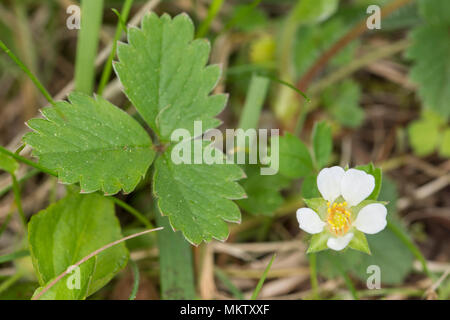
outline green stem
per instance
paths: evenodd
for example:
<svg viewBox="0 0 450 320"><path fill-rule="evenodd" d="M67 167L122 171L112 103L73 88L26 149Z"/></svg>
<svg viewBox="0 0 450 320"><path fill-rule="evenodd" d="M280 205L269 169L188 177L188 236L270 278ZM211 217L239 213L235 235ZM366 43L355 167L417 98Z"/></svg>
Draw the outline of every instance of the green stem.
<svg viewBox="0 0 450 320"><path fill-rule="evenodd" d="M23 274L24 273L20 271L15 274L0 284L0 294L1 294L9 288L15 283L22 278Z"/></svg>
<svg viewBox="0 0 450 320"><path fill-rule="evenodd" d="M39 169L33 169L28 172L21 178L18 181L19 184L31 178L42 171L38 170ZM12 183L1 190L0 191L0 198L11 190L12 190Z"/></svg>
<svg viewBox="0 0 450 320"><path fill-rule="evenodd" d="M252 295L251 300L256 300L268 274L269 271L276 256L274 253L269 263L263 273L263 274L258 282L258 283Z"/></svg>
<svg viewBox="0 0 450 320"><path fill-rule="evenodd" d="M224 0L213 0L208 10L208 13L206 18L200 25L197 31L196 38L200 38L204 37L207 33L210 27L211 23L214 19L220 10L223 4Z"/></svg>
<svg viewBox="0 0 450 320"><path fill-rule="evenodd" d="M226 273L221 270L215 267L214 272L216 276L231 293L233 297L239 300L244 300L244 296L242 292L237 288L229 278Z"/></svg>
<svg viewBox="0 0 450 320"><path fill-rule="evenodd" d="M81 22L81 27L78 40L77 47L75 70L75 90L90 95L92 94L94 85L95 67L95 60L98 48L99 33L102 20L103 4L104 0L81 0L81 11L82 15Z"/></svg>
<svg viewBox="0 0 450 320"><path fill-rule="evenodd" d="M29 251L27 250L21 250L8 254L0 256L0 264L9 262L29 255Z"/></svg>
<svg viewBox="0 0 450 320"><path fill-rule="evenodd" d="M16 176L13 174L11 174L12 180L13 191L16 205L25 231L27 230L27 222L23 209L21 202L21 195L19 182L17 180Z"/></svg>
<svg viewBox="0 0 450 320"><path fill-rule="evenodd" d="M314 299L318 300L320 299L318 291L318 287L317 270L317 258L315 253L311 253L309 254L310 274L310 279L313 296Z"/></svg>
<svg viewBox="0 0 450 320"><path fill-rule="evenodd" d="M245 104L241 115L239 124L239 128L246 130L250 128L257 128L260 117L261 112L267 93L269 85L269 78L253 75L251 80L246 98Z"/></svg>
<svg viewBox="0 0 450 320"><path fill-rule="evenodd" d="M133 273L134 278L132 291L129 297L129 300L135 300L139 288L140 278L139 269L137 263L133 260L130 259L129 262L130 265Z"/></svg>
<svg viewBox="0 0 450 320"><path fill-rule="evenodd" d="M130 213L134 216L141 222L149 229L153 229L154 227L145 216L145 215L141 213L131 206L129 205L125 202L115 197L111 197L112 201L122 208Z"/></svg>
<svg viewBox="0 0 450 320"><path fill-rule="evenodd" d="M0 146L0 152L5 154L15 159L20 162L35 168L42 172L46 173L53 176L57 176L57 173L42 166L30 160L15 153L10 151L2 146Z"/></svg>
<svg viewBox="0 0 450 320"><path fill-rule="evenodd" d="M55 103L49 93L33 73L26 67L24 63L22 63L20 59L12 53L12 51L5 45L3 41L0 40L0 47L16 64L17 65L25 72L35 85L44 96L47 100L49 102L53 105L55 105Z"/></svg>
<svg viewBox="0 0 450 320"><path fill-rule="evenodd" d="M10 211L7 216L0 228L0 238L1 236L8 226L13 214L13 210L10 210Z"/></svg>
<svg viewBox="0 0 450 320"><path fill-rule="evenodd" d="M97 91L99 95L102 95L108 81L109 81L112 70L112 62L114 58L116 51L117 46L117 42L120 38L124 29L122 25L127 20L131 7L133 3L133 0L126 0L123 6L116 29L115 35L114 37L111 51L102 73L100 83Z"/></svg>

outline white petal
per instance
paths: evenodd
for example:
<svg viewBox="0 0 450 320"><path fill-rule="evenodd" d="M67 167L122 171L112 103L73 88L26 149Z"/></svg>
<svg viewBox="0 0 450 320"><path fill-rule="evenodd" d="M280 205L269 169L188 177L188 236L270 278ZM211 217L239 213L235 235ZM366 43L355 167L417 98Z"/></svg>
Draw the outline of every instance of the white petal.
<svg viewBox="0 0 450 320"><path fill-rule="evenodd" d="M329 168L325 168L320 171L317 178L317 184L319 191L324 199L328 200L328 201L332 202L341 195L341 182L345 172L341 167L336 166Z"/></svg>
<svg viewBox="0 0 450 320"><path fill-rule="evenodd" d="M342 179L341 186L341 191L342 195L347 202L351 206L355 206L368 197L372 192L375 186L375 180L373 176L361 170L353 169L348 169L345 173Z"/></svg>
<svg viewBox="0 0 450 320"><path fill-rule="evenodd" d="M379 203L374 203L366 206L361 209L356 219L353 224L357 229L365 233L369 234L373 234L377 233L381 231L386 227L387 223L386 219L387 211L386 207Z"/></svg>
<svg viewBox="0 0 450 320"><path fill-rule="evenodd" d="M297 219L299 223L299 227L303 230L311 234L314 234L322 232L324 227L326 223L322 221L316 212L309 208L300 208L299 210L298 208L296 215L297 215Z"/></svg>
<svg viewBox="0 0 450 320"><path fill-rule="evenodd" d="M339 251L345 248L352 239L354 235L353 233L347 233L346 235L339 237L330 237L327 242L327 246L331 249L337 251Z"/></svg>

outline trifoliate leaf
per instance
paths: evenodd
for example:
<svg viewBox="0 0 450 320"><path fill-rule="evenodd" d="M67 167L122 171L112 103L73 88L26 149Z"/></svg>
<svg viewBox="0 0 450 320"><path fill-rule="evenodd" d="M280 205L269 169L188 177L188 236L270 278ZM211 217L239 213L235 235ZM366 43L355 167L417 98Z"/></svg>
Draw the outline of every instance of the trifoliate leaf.
<svg viewBox="0 0 450 320"><path fill-rule="evenodd" d="M180 163L176 151L172 152L175 148L171 145L155 162L154 185L154 192L158 200L158 205L162 215L168 216L171 226L176 230L181 230L188 241L194 244L198 244L203 241L209 241L213 238L221 240L225 240L228 236L229 232L225 221L239 223L241 219L239 208L232 200L245 198L245 193L241 186L235 181L244 178L245 175L238 165L230 164L195 164L192 159L191 163ZM187 148L192 148L193 142L179 142L186 143ZM207 150L206 146L203 151Z"/></svg>
<svg viewBox="0 0 450 320"><path fill-rule="evenodd" d="M248 197L247 199L238 200L237 202L240 207L250 213L271 216L275 213L275 210L279 208L283 202L283 198L279 191L288 186L291 180L278 174L272 175L261 175L260 166L256 165L247 165L243 167L247 177L241 183Z"/></svg>
<svg viewBox="0 0 450 320"><path fill-rule="evenodd" d="M308 149L302 141L298 138L290 133L286 133L285 136L279 137L279 172L286 177L295 178L303 177L310 173L313 169L312 160Z"/></svg>
<svg viewBox="0 0 450 320"><path fill-rule="evenodd" d="M411 80L418 85L418 93L425 107L429 108L447 119L450 115L450 110L449 106L450 96L450 43L449 39L448 26L442 25L423 25L413 30L411 36L412 40L412 44L407 51L407 57L413 60L414 64L411 70L410 75Z"/></svg>
<svg viewBox="0 0 450 320"><path fill-rule="evenodd" d="M0 170L3 170L11 174L15 174L19 167L19 165L16 160L2 153L0 153Z"/></svg>
<svg viewBox="0 0 450 320"><path fill-rule="evenodd" d="M331 127L325 122L319 122L314 126L313 133L313 146L314 154L317 166L321 168L327 164L332 151L332 138Z"/></svg>
<svg viewBox="0 0 450 320"><path fill-rule="evenodd" d="M224 108L227 96L222 94L209 96L210 91L216 86L220 76L220 68L216 65L205 66L208 60L210 49L210 43L203 39L193 40L194 34L194 26L187 14L181 14L172 19L167 14L159 17L152 12L143 18L141 29L133 28L128 31L128 44L119 44L118 49L119 62L115 64L115 69L127 95L138 111L148 124L159 136L161 141L168 142L174 129L188 129L192 135L194 121L202 121L203 131L218 126L221 122L214 117Z"/></svg>
<svg viewBox="0 0 450 320"><path fill-rule="evenodd" d="M114 205L112 201L97 194L86 195L76 194L71 194L32 217L28 227L30 252L38 279L41 286L45 286L52 280L87 255L109 243L121 238L120 226L114 212ZM115 274L127 264L128 252L125 245L121 243L104 251L96 256L96 261L91 259L81 265L80 270L80 289L71 289L67 287L66 281L70 274L64 278L43 297L55 299L83 299L101 288L113 278Z"/></svg>
<svg viewBox="0 0 450 320"><path fill-rule="evenodd" d="M41 111L46 119L33 119L28 122L29 127L35 131L25 135L23 140L34 149L34 155L38 156L40 164L47 168L57 172L60 181L67 184L80 183L82 192L87 193L101 190L107 194L115 194L122 189L127 193L133 191L140 180L145 174L153 160L155 153L152 147L152 141L143 128L130 116L101 97L94 99L80 93L72 93L69 97L69 102L57 102L55 107L46 108Z"/></svg>

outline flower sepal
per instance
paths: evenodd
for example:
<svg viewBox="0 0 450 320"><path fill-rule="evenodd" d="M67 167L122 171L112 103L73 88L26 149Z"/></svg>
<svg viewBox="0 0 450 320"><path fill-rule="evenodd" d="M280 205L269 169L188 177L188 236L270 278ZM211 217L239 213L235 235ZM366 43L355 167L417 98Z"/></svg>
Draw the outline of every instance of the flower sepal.
<svg viewBox="0 0 450 320"><path fill-rule="evenodd" d="M328 228L324 228L322 232L314 234L310 237L310 244L306 253L313 253L329 249L328 242L329 238L335 236ZM353 227L347 231L353 235L350 241L346 247L371 255L370 248L366 237L364 233ZM326 220L328 212L328 202L322 198L313 198L309 199L303 199L307 207L308 207L318 214L321 220ZM353 207L350 207L351 213L350 219L354 221L357 217L360 210L370 204L380 204L384 206L389 203L385 201L365 200ZM341 204L344 200L341 196L335 200ZM346 248L342 249L346 251Z"/></svg>

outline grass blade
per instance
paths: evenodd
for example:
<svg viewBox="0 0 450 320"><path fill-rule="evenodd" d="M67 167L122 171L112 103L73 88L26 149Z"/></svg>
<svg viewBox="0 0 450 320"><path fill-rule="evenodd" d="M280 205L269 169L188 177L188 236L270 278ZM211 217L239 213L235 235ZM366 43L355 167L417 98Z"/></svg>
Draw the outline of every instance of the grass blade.
<svg viewBox="0 0 450 320"><path fill-rule="evenodd" d="M102 20L103 4L104 0L98 0L94 1L90 0L81 0L81 11L82 15L81 24L77 46L76 62L75 67L75 90L90 95L92 94L94 85L95 65L95 60L98 47L99 33Z"/></svg>
<svg viewBox="0 0 450 320"><path fill-rule="evenodd" d="M261 278L260 279L252 295L251 300L256 300L267 276L273 262L276 256L276 254L273 254L273 255Z"/></svg>
<svg viewBox="0 0 450 320"><path fill-rule="evenodd" d="M49 93L37 78L19 58L5 45L3 41L0 40L0 47L16 64L17 65L23 70L32 81L38 89L51 104L53 105L55 104L50 94Z"/></svg>
<svg viewBox="0 0 450 320"><path fill-rule="evenodd" d="M265 100L267 93L269 85L269 81L266 77L255 75L253 75L250 84L242 114L240 120L239 124L239 128L246 130L250 128L257 128L260 116L261 110Z"/></svg>
<svg viewBox="0 0 450 320"><path fill-rule="evenodd" d="M139 269L135 261L131 259L129 261L133 274L134 278L132 291L130 295L129 300L135 300L139 288L140 278Z"/></svg>
<svg viewBox="0 0 450 320"><path fill-rule="evenodd" d="M208 10L208 13L206 18L200 25L197 32L196 36L197 38L201 38L205 36L208 32L210 27L211 22L212 22L220 10L224 1L225 0L213 0Z"/></svg>
<svg viewBox="0 0 450 320"><path fill-rule="evenodd" d="M126 0L119 15L116 10L115 12L119 20L117 25L112 47L111 51L102 73L99 86L97 91L100 96L103 92L110 77L112 70L112 62L116 52L117 42L120 38L124 29L126 32L126 26L125 22L126 22L132 5L134 0Z"/></svg>
<svg viewBox="0 0 450 320"><path fill-rule="evenodd" d="M181 232L174 232L169 223L168 218L161 215L158 208L156 215L157 225L165 228L158 235L158 241L160 265L161 298L167 300L191 300L196 298L192 252L190 244L185 240Z"/></svg>

